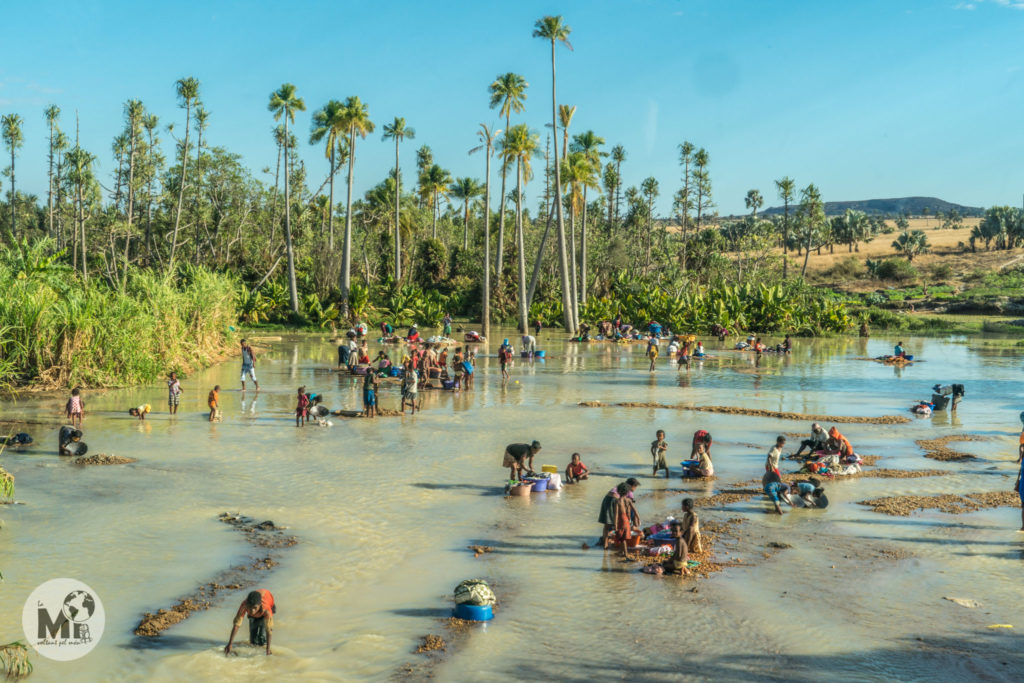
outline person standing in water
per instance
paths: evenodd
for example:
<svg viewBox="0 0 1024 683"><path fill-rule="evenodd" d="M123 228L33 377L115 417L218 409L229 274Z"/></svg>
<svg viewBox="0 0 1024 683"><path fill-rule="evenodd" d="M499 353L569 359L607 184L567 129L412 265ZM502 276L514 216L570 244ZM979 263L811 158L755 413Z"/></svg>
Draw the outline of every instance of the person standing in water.
<svg viewBox="0 0 1024 683"><path fill-rule="evenodd" d="M651 443L651 452L653 463L652 476L655 478L660 470L664 469L666 480L670 475L666 459L667 443L665 440L665 432L662 430L657 430L656 435L656 440Z"/></svg>
<svg viewBox="0 0 1024 683"><path fill-rule="evenodd" d="M512 356L511 349L506 338L497 352L503 381L507 381L510 377L509 373L507 368Z"/></svg>
<svg viewBox="0 0 1024 683"><path fill-rule="evenodd" d="M71 390L71 395L66 404L65 411L66 415L72 426L80 428L82 425L82 421L84 413L84 402L81 397L80 392L80 388L76 387Z"/></svg>
<svg viewBox="0 0 1024 683"><path fill-rule="evenodd" d="M1024 431L1021 432L1018 456L1016 462L1021 465L1019 469L1017 479L1013 489L1018 493L1021 500L1022 514L1022 524L1020 532L1024 532ZM1024 411L1019 416L1024 424Z"/></svg>
<svg viewBox="0 0 1024 683"><path fill-rule="evenodd" d="M255 363L255 355L252 347L248 344L246 339L242 339L240 343L241 345L241 358L242 362L241 373L241 388L244 392L246 388L245 384L247 375L251 378L258 392L259 388L254 369Z"/></svg>
<svg viewBox="0 0 1024 683"><path fill-rule="evenodd" d="M265 646L266 655L272 655L271 645L273 626L273 615L277 612L273 597L269 590L259 589L250 592L240 605L236 613L228 643L224 649L225 654L231 654L232 644L244 617L248 617L250 634L249 641L252 646Z"/></svg>
<svg viewBox="0 0 1024 683"><path fill-rule="evenodd" d="M655 372L655 365L659 354L658 337L654 336L651 336L648 343L646 354L650 361L649 372Z"/></svg>
<svg viewBox="0 0 1024 683"><path fill-rule="evenodd" d="M172 371L169 375L167 382L168 390L168 397L169 411L171 415L176 415L180 401L180 396L182 392L182 388L175 372Z"/></svg>

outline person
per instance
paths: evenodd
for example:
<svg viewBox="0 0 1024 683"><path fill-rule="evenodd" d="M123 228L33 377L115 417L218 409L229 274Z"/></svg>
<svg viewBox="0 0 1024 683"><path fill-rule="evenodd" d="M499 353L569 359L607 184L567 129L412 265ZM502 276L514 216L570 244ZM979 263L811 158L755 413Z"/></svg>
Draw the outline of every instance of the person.
<svg viewBox="0 0 1024 683"><path fill-rule="evenodd" d="M698 340L695 351L694 356L698 358L703 358L705 355L704 347L702 342Z"/></svg>
<svg viewBox="0 0 1024 683"><path fill-rule="evenodd" d="M308 396L310 404L306 411L308 417L313 419L321 426L330 426L327 422L326 418L330 415L330 411L327 407L322 405L323 397L321 394L312 394Z"/></svg>
<svg viewBox="0 0 1024 683"><path fill-rule="evenodd" d="M376 416L377 410L377 403L376 392L378 384L378 379L375 373L369 372L364 376L363 391L363 397L365 417L372 418Z"/></svg>
<svg viewBox="0 0 1024 683"><path fill-rule="evenodd" d="M180 401L180 396L182 392L182 388L175 372L172 371L169 375L167 382L168 390L168 398L169 412L173 415L177 413L178 408Z"/></svg>
<svg viewBox="0 0 1024 683"><path fill-rule="evenodd" d="M776 513L780 515L784 513L781 508L780 499L785 500L790 506L794 506L790 496L790 487L781 481L781 476L778 475L777 471L768 471L763 478L763 489L765 494L770 498L774 505Z"/></svg>
<svg viewBox="0 0 1024 683"><path fill-rule="evenodd" d="M523 334L521 339L522 343L522 350L528 354L528 357L533 357L536 350L537 339L533 335Z"/></svg>
<svg viewBox="0 0 1024 683"><path fill-rule="evenodd" d="M455 383L453 387L462 389L463 384L463 378L465 371L463 364L463 356L461 347L457 347L452 356L452 369Z"/></svg>
<svg viewBox="0 0 1024 683"><path fill-rule="evenodd" d="M354 331L348 335L348 340L346 344L348 349L347 360L347 365L350 371L357 364L359 352L359 345L355 337Z"/></svg>
<svg viewBox="0 0 1024 683"><path fill-rule="evenodd" d="M417 408L418 388L419 376L418 372L413 366L411 360L405 364L402 382L402 390L401 411L404 415L407 400L411 407L411 412L414 416Z"/></svg>
<svg viewBox="0 0 1024 683"><path fill-rule="evenodd" d="M770 451L767 457L765 466L766 472L773 472L781 477L781 475L778 468L782 453L782 450L786 442L786 436L778 435L776 441L775 446Z"/></svg>
<svg viewBox="0 0 1024 683"><path fill-rule="evenodd" d="M655 372L655 366L659 353L658 337L652 335L649 340L646 354L650 361L649 372Z"/></svg>
<svg viewBox="0 0 1024 683"><path fill-rule="evenodd" d="M347 339L338 344L337 350L338 352L338 358L337 369L339 370L344 367L348 368L351 350Z"/></svg>
<svg viewBox="0 0 1024 683"><path fill-rule="evenodd" d="M691 573L688 567L688 545L684 537L684 532L683 525L677 521L673 521L670 526L672 537L672 541L673 551L671 555L662 565L664 573L675 574L679 574L683 576L690 576Z"/></svg>
<svg viewBox="0 0 1024 683"><path fill-rule="evenodd" d="M387 353L383 349L378 352L378 356L374 360L375 369L379 373L385 376L387 375L391 366L391 361Z"/></svg>
<svg viewBox="0 0 1024 683"><path fill-rule="evenodd" d="M1022 431L1020 438L1020 443L1018 457L1016 461L1020 466L1015 484L1014 489L1018 494L1021 500L1022 516L1022 524L1020 532L1024 532L1024 431ZM1024 411L1020 416L1023 424L1024 422Z"/></svg>
<svg viewBox="0 0 1024 683"><path fill-rule="evenodd" d="M837 427L834 426L829 429L829 446L830 450L837 450L841 459L845 459L854 455L854 449L851 443L844 435L840 433Z"/></svg>
<svg viewBox="0 0 1024 683"><path fill-rule="evenodd" d="M446 312L443 318L443 337L450 337L452 330L452 318L450 314Z"/></svg>
<svg viewBox="0 0 1024 683"><path fill-rule="evenodd" d="M143 404L137 407L130 408L128 412L130 416L137 417L141 421L145 421L145 415L149 413L152 407L148 404Z"/></svg>
<svg viewBox="0 0 1024 683"><path fill-rule="evenodd" d="M228 643L224 649L225 654L230 654L235 637L244 617L248 617L250 634L249 641L252 646L265 646L265 655L272 655L271 644L273 625L273 617L276 612L276 607L273 596L268 590L258 589L250 592L240 605L236 613Z"/></svg>
<svg viewBox="0 0 1024 683"><path fill-rule="evenodd" d="M303 426L308 419L307 410L310 404L309 396L306 394L305 387L298 387L297 403L295 413L297 427Z"/></svg>
<svg viewBox="0 0 1024 683"><path fill-rule="evenodd" d="M618 498L616 502L614 531L617 544L621 544L621 553L629 559L629 542L632 538L632 524L634 517L634 508L628 494L629 488L625 481L617 486Z"/></svg>
<svg viewBox="0 0 1024 683"><path fill-rule="evenodd" d="M940 397L952 394L952 411L956 410L958 404L962 401L965 394L965 388L963 384L954 383L946 385L938 384L932 386L933 394Z"/></svg>
<svg viewBox="0 0 1024 683"><path fill-rule="evenodd" d="M464 371L464 386L467 390L473 388L475 371L475 352L471 349L467 347L462 363Z"/></svg>
<svg viewBox="0 0 1024 683"><path fill-rule="evenodd" d="M814 477L810 477L806 480L794 482L795 492L804 502L806 507L827 507L827 498L824 498L824 489L821 485L820 480Z"/></svg>
<svg viewBox="0 0 1024 683"><path fill-rule="evenodd" d="M20 432L12 436L0 436L0 445L3 445L7 448L18 448L29 445L33 443L33 438L28 434L24 432Z"/></svg>
<svg viewBox="0 0 1024 683"><path fill-rule="evenodd" d="M407 338L407 342L415 342L419 340L419 336L418 327L416 324L413 324L408 331Z"/></svg>
<svg viewBox="0 0 1024 683"><path fill-rule="evenodd" d="M684 340L679 350L677 357L677 370L681 370L684 366L689 370L690 356L690 342L685 340Z"/></svg>
<svg viewBox="0 0 1024 683"><path fill-rule="evenodd" d="M69 447L70 444L79 442L83 434L81 430L70 426L62 426L58 434L59 442L58 454L61 456L68 456L76 454Z"/></svg>
<svg viewBox="0 0 1024 683"><path fill-rule="evenodd" d="M582 462L579 452L572 454L570 463L567 466L565 471L566 479L566 483L577 483L582 480L588 479L589 468Z"/></svg>
<svg viewBox="0 0 1024 683"><path fill-rule="evenodd" d="M681 503L681 507L683 514L679 521L683 532L683 537L687 544L688 548L692 549L696 552L702 552L702 547L698 516L694 509L694 502L692 498L684 498Z"/></svg>
<svg viewBox="0 0 1024 683"><path fill-rule="evenodd" d="M81 391L79 387L74 387L71 392L71 395L66 404L65 408L65 412L68 419L73 426L81 427L84 413L84 402L81 396Z"/></svg>
<svg viewBox="0 0 1024 683"><path fill-rule="evenodd" d="M801 441L801 445L793 457L799 457L805 448L809 449L810 455L814 455L816 451L822 451L827 449L828 441L828 435L819 423L813 423L810 437Z"/></svg>
<svg viewBox="0 0 1024 683"><path fill-rule="evenodd" d="M708 478L714 476L714 468L707 448L703 442L696 445L696 463L684 468L683 476Z"/></svg>
<svg viewBox="0 0 1024 683"><path fill-rule="evenodd" d="M534 323L535 336L539 336L542 329L542 322L540 318L537 318Z"/></svg>
<svg viewBox="0 0 1024 683"><path fill-rule="evenodd" d="M792 342L790 336L786 335L783 341L782 346L782 351L787 354L791 353L792 349Z"/></svg>
<svg viewBox="0 0 1024 683"><path fill-rule="evenodd" d="M255 356L254 351L244 338L240 341L241 347L241 359L242 363L241 372L241 387L243 392L246 389L245 384L247 375L251 377L257 392L259 388L254 369L255 365Z"/></svg>
<svg viewBox="0 0 1024 683"><path fill-rule="evenodd" d="M498 351L498 357L503 381L507 381L510 376L507 368L512 356L511 352L511 348L508 344L508 340L506 338Z"/></svg>
<svg viewBox="0 0 1024 683"><path fill-rule="evenodd" d="M657 430L656 434L656 438L651 444L650 450L653 462L652 476L656 477L659 471L663 469L667 480L670 476L666 458L667 446L665 439L665 432L662 430Z"/></svg>
<svg viewBox="0 0 1024 683"><path fill-rule="evenodd" d="M219 399L219 393L220 389L219 385L217 385L209 392L208 399L208 407L210 408L209 421L212 422L220 418Z"/></svg>
<svg viewBox="0 0 1024 683"><path fill-rule="evenodd" d="M394 327L385 321L380 324L383 339L388 339L392 337L394 333Z"/></svg>
<svg viewBox="0 0 1024 683"><path fill-rule="evenodd" d="M535 456L541 449L541 443L535 440L530 444L521 443L508 445L504 451L503 462L502 466L510 468L510 479L515 480L521 480L523 474L528 474L533 473L533 460ZM528 459L528 464L523 463Z"/></svg>
<svg viewBox="0 0 1024 683"><path fill-rule="evenodd" d="M662 331L662 327L660 323L655 320L650 320L649 323L648 329L650 336L657 338L661 336Z"/></svg>
<svg viewBox="0 0 1024 683"><path fill-rule="evenodd" d="M905 350L902 345L902 341L898 341L894 349L894 356L897 357L901 357L901 358L906 356Z"/></svg>
<svg viewBox="0 0 1024 683"><path fill-rule="evenodd" d="M362 339L367 335L368 331L368 326L361 321L357 320L353 329L355 331L357 338Z"/></svg>
<svg viewBox="0 0 1024 683"><path fill-rule="evenodd" d="M677 355L679 351L680 345L678 336L673 335L669 343L667 350L667 354L669 357L673 357Z"/></svg>
<svg viewBox="0 0 1024 683"><path fill-rule="evenodd" d="M358 364L363 365L370 365L370 359L368 355L368 347L365 339L361 344L359 349L358 356Z"/></svg>
<svg viewBox="0 0 1024 683"><path fill-rule="evenodd" d="M709 432L703 429L699 429L693 435L690 459L693 460L698 460L698 445L703 444L706 452L710 456L711 446L712 448L712 437Z"/></svg>

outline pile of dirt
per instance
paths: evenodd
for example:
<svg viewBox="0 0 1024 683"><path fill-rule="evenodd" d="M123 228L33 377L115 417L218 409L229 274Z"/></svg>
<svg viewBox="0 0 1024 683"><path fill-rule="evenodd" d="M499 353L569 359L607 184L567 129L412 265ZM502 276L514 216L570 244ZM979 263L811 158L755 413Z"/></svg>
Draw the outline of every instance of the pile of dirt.
<svg viewBox="0 0 1024 683"><path fill-rule="evenodd" d="M875 466L882 456L874 455L862 455L858 454L862 461L862 464L868 466Z"/></svg>
<svg viewBox="0 0 1024 683"><path fill-rule="evenodd" d="M444 639L440 636L432 634L428 634L422 638L422 642L417 648L415 652L418 654L435 651L445 651L447 648L447 644Z"/></svg>
<svg viewBox="0 0 1024 683"><path fill-rule="evenodd" d="M874 512L895 516L908 516L916 510L934 509L949 514L964 514L988 508L1005 507L1017 507L1019 503L1018 493L1011 491L989 491L962 495L946 494L931 496L893 496L861 501L859 504L871 507Z"/></svg>
<svg viewBox="0 0 1024 683"><path fill-rule="evenodd" d="M356 418L365 418L365 415L363 411L351 410L334 410L331 414L336 417L355 419ZM397 410L383 408L379 406L377 408L377 417L394 417L401 416L403 413Z"/></svg>
<svg viewBox="0 0 1024 683"><path fill-rule="evenodd" d="M271 570L279 564L274 556L267 555L262 557L251 557L248 564L234 566L222 572L213 580L202 584L190 595L182 598L169 608L145 613L134 632L137 636L156 637L168 628L188 618L192 613L209 609L220 592L237 591L255 586L260 573ZM250 518L236 514L222 513L218 519L245 534L246 539L253 547L278 549L296 545L297 539L293 536L287 535L271 521L257 522Z"/></svg>
<svg viewBox="0 0 1024 683"><path fill-rule="evenodd" d="M960 461L977 459L975 456L952 449L946 445L952 442L959 442L982 441L986 440L984 436L969 434L955 434L933 439L924 439L915 441L916 445L925 451L925 457L941 461Z"/></svg>
<svg viewBox="0 0 1024 683"><path fill-rule="evenodd" d="M722 491L711 496L703 498L694 498L694 506L697 508L711 508L720 507L748 500L753 497L763 493L762 489L754 488L741 488Z"/></svg>
<svg viewBox="0 0 1024 683"><path fill-rule="evenodd" d="M467 547L474 552L474 558L478 557L483 554L489 553L494 551L494 548L490 546L476 545L471 545Z"/></svg>
<svg viewBox="0 0 1024 683"><path fill-rule="evenodd" d="M874 417L852 416L836 416L818 415L724 406L698 406L678 405L647 402L625 402L607 403L600 401L582 401L577 404L581 407L616 407L683 410L760 417L787 420L797 420L815 422L858 424L903 424L908 423L912 420L905 416L884 416Z"/></svg>
<svg viewBox="0 0 1024 683"><path fill-rule="evenodd" d="M77 465L85 466L100 465L112 465L127 464L137 462L137 459L129 457L104 454L100 453L89 456L78 457L74 458L72 462Z"/></svg>

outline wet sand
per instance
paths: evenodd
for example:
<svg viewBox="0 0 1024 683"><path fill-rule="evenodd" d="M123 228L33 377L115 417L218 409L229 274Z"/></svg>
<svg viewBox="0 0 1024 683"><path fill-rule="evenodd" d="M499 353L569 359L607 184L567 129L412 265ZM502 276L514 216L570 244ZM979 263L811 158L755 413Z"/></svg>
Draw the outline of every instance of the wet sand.
<svg viewBox="0 0 1024 683"><path fill-rule="evenodd" d="M698 406L642 402L628 402L606 403L599 401L584 401L577 404L582 407L603 407L644 408L691 411L770 418L774 419L856 424L870 424L889 425L910 423L911 419L904 416L889 415L876 417L819 415L725 406Z"/></svg>
<svg viewBox="0 0 1024 683"><path fill-rule="evenodd" d="M952 461L975 460L976 456L949 448L948 444L954 442L973 442L986 440L984 436L969 434L954 434L932 439L923 439L915 441L918 447L925 451L924 456L939 461Z"/></svg>
<svg viewBox="0 0 1024 683"><path fill-rule="evenodd" d="M1018 493L1009 491L991 491L959 495L955 494L944 494L933 496L894 496L861 501L859 504L871 507L873 512L894 516L908 516L915 511L932 509L949 514L965 514L988 508L1007 507L1019 507L1021 502Z"/></svg>

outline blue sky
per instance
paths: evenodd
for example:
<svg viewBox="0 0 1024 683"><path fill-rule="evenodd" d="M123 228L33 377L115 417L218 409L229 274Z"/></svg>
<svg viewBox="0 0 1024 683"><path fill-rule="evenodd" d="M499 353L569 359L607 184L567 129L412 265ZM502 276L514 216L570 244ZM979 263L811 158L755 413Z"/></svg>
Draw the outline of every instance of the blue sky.
<svg viewBox="0 0 1024 683"><path fill-rule="evenodd" d="M400 114L416 129L417 138L403 147L405 178L414 171L414 149L429 143L437 161L457 176L483 177L483 157L467 155L480 122L498 124L498 115L488 108L487 87L497 74L516 70L530 82L527 110L520 119L543 134L551 113L549 48L530 34L536 18L561 13L572 28L573 51L558 49L558 102L578 106L570 133L590 129L628 151L623 173L627 186L654 175L661 185L658 213L667 212L680 181L676 145L686 139L709 150L715 201L722 213L742 212L745 191L757 187L775 205L774 179L789 174L800 187L814 181L829 201L927 194L967 205L1020 204L1024 185L1024 0L864 0L860 1L630 0L479 2L257 2L180 0L174 3L104 2L21 2L5 8L0 34L0 113L18 112L25 120L26 143L18 159L19 186L43 196L46 187L44 106L54 102L63 108L63 127L73 135L75 110L79 112L83 146L98 155L107 178L114 164L109 146L121 127L123 101L135 97L180 132L184 114L176 105L173 84L188 74L201 80L201 97L211 114L208 141L240 154L255 173L275 162L268 94L286 80L295 83L308 108L295 122L312 184L317 187L328 171L321 149L307 146L310 114L329 99L358 95L366 102L378 130L357 146L356 193L380 181L393 163L393 144L381 142L381 125Z"/></svg>

